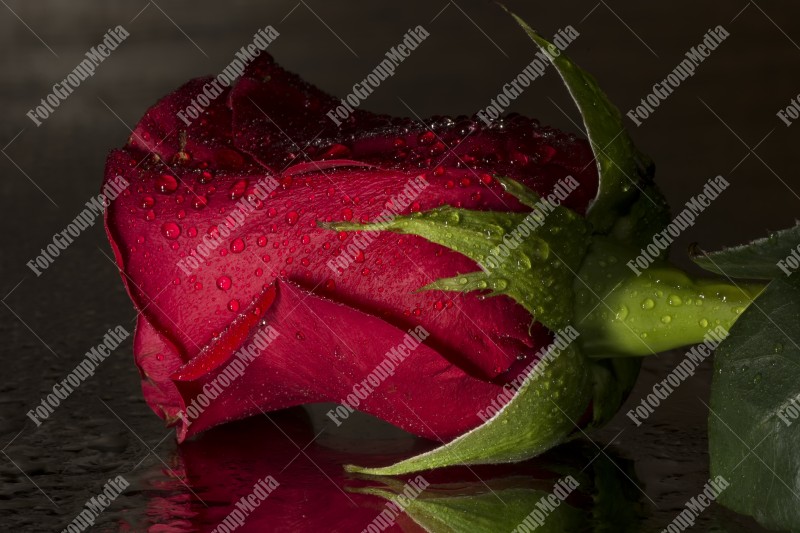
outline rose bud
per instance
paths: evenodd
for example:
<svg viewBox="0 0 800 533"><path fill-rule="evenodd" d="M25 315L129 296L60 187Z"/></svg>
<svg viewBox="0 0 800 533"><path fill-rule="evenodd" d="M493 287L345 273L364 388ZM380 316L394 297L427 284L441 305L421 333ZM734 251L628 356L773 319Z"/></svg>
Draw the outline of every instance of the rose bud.
<svg viewBox="0 0 800 533"><path fill-rule="evenodd" d="M651 180L652 169L624 132L619 115L591 78L562 55L549 55L582 111L590 142L514 114L487 124L477 117L417 119L395 118L356 109L342 122L329 117L343 103L287 72L262 53L229 88L210 77L190 81L152 107L139 122L125 147L109 154L105 181L123 178L131 185L106 211L107 232L128 293L139 312L134 351L148 405L177 430L179 440L228 421L301 404L338 401L328 416L340 426L353 410L364 411L419 436L448 444L378 473L407 471L456 463L486 463L519 460L536 455L614 414L636 379L640 358L626 358L696 342L705 334L694 307L668 324L640 302L648 300L659 310L669 298L705 298L704 317L731 323L750 298L727 287L694 282L659 260L638 277L626 265L667 221L664 203ZM532 34L544 50L553 46Z"/></svg>

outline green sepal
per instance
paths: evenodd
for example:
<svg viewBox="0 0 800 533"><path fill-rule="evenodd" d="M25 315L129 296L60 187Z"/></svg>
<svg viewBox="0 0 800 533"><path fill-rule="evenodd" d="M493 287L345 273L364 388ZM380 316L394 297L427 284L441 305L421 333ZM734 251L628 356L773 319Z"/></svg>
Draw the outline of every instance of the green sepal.
<svg viewBox="0 0 800 533"><path fill-rule="evenodd" d="M397 217L390 221L364 224L349 222L337 222L325 224L327 228L339 231L376 230L416 235L460 253L477 262L482 270L434 281L421 289L455 291L489 290L491 296L507 295L525 308L534 319L554 331L569 325L572 315L572 279L582 260L589 242L589 228L584 219L570 209L549 204L524 185L509 179L497 178L508 192L533 209L530 213L520 213L489 211L477 211L444 206L431 210Z"/></svg>
<svg viewBox="0 0 800 533"><path fill-rule="evenodd" d="M574 343L569 345L546 365L538 364L513 397L494 417L476 428L446 444L427 452L386 467L368 468L350 465L344 467L347 471L373 475L397 475L447 466L467 464L492 464L521 461L536 456L561 443L576 429L576 424L585 411L591 399L592 387L589 365Z"/></svg>
<svg viewBox="0 0 800 533"><path fill-rule="evenodd" d="M487 483L458 484L433 486L427 488L414 499L406 499L405 513L428 533L492 533L499 531L513 531L537 508L536 504L551 495L552 485L548 488L546 483L539 483L542 488L532 487L527 477L520 476L499 480L491 480ZM537 531L557 533L582 530L589 526L590 519L584 511L566 503L560 503L546 518ZM403 496L404 484L387 477L381 487L348 488L349 492L376 496L395 503Z"/></svg>
<svg viewBox="0 0 800 533"><path fill-rule="evenodd" d="M637 150L623 124L622 115L600 88L595 78L572 62L566 55L532 29L526 22L513 13L509 13L546 55L559 73L579 110L596 160L600 180L597 194L586 216L597 232L605 233L610 230L620 215L624 214L639 192L638 188L652 172L652 164L649 158Z"/></svg>

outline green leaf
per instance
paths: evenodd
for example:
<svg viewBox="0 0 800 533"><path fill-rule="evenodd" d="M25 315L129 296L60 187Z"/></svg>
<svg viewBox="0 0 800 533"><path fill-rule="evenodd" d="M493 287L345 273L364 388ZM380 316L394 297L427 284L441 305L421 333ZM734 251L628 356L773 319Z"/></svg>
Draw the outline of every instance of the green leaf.
<svg viewBox="0 0 800 533"><path fill-rule="evenodd" d="M636 149L623 124L622 115L600 88L595 78L572 62L566 55L532 29L525 21L513 13L509 12L528 35L548 57L561 76L580 112L596 159L600 181L597 195L589 209L588 216L596 231L604 233L610 230L619 216L624 213L639 193L638 187L643 177L648 175L651 167L650 160Z"/></svg>
<svg viewBox="0 0 800 533"><path fill-rule="evenodd" d="M538 368L520 388L516 395L489 421L448 443L435 449L387 467L380 468L346 467L348 471L374 475L395 475L453 465L516 462L536 456L561 443L575 429L575 423L585 411L592 395L592 388L589 371L590 366L572 343L546 365L539 363Z"/></svg>
<svg viewBox="0 0 800 533"><path fill-rule="evenodd" d="M800 285L784 279L775 279L738 321L715 355L709 422L709 435L712 476L723 476L731 485L718 497L721 503L738 512L750 515L766 527L800 532L800 418L791 418L800 412L786 407L792 405L800 409ZM736 254L729 254L725 269L739 263L745 269L745 262L737 262L739 258L755 259L757 255L741 247ZM759 260L751 262L754 270L738 271L749 274L769 272ZM763 248L764 242L753 244L756 249Z"/></svg>
<svg viewBox="0 0 800 533"><path fill-rule="evenodd" d="M695 246L692 250L693 260L704 269L729 277L737 278L768 279L784 277L786 273L777 265L793 252L798 252L800 241L800 224L796 226L776 232L765 238L757 240L749 244L734 247L711 253L704 252Z"/></svg>

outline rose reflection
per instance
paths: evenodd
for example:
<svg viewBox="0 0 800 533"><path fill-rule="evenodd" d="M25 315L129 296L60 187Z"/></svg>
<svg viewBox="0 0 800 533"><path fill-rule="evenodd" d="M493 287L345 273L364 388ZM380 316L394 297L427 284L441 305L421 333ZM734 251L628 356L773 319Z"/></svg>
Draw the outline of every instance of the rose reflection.
<svg viewBox="0 0 800 533"><path fill-rule="evenodd" d="M147 499L145 516L121 521L121 530L163 532L214 531L233 512L244 521L236 532L360 532L373 524L371 531L423 532L428 531L487 531L512 530L534 510L538 502L552 493L557 482L569 476L580 484L545 520L535 531L636 531L640 515L639 492L625 476L633 476L631 465L616 459L616 466L602 455L585 468L598 451L590 444L564 447L534 461L511 465L458 467L388 478L347 475L341 465L356 462L360 464L386 464L434 446L421 440L390 435L396 449L394 454L376 454L372 450L387 450L387 431L355 420L347 432L313 423L314 409L297 408L228 424L211 430L175 448L170 458L163 449L160 454L171 468L158 463L139 480ZM387 503L416 479L423 479L427 487L395 518L397 507ZM264 480L270 476L278 484L272 492L264 491ZM386 521L377 518L381 513L395 522L386 530Z"/></svg>

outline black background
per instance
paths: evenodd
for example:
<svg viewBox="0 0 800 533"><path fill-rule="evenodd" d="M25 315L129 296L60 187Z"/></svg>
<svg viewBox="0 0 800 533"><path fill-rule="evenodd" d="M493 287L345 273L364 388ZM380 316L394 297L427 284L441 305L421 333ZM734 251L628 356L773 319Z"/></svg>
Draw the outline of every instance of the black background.
<svg viewBox="0 0 800 533"><path fill-rule="evenodd" d="M269 49L281 64L333 94L345 95L410 28L422 23L432 34L365 103L367 110L408 115L400 97L419 115L475 113L534 57L534 46L508 16L490 2L291 2L91 2L87 0L29 2L5 0L0 8L1 125L0 266L0 334L2 350L0 445L6 447L0 461L0 517L27 532L63 528L108 478L143 461L133 475L137 487L101 517L111 530L118 518L140 514L163 467L134 432L168 462L177 445L142 400L129 340L39 429L24 414L98 342L107 329L121 323L132 332L135 313L124 291L101 226L97 225L80 237L38 278L24 265L98 193L107 151L124 144L134 124L151 104L190 78L221 71L258 28L272 23L282 34ZM722 24L732 34L640 128L627 121L637 145L657 162L657 181L674 209L698 192L706 180L721 173L732 185L674 245L673 260L690 269L685 250L695 240L709 250L741 242L794 223L800 204L796 171L800 126L787 127L774 115L800 92L800 9L791 1L737 1L508 3L545 36L571 24L581 33L567 53L595 76L623 113L632 107L674 68L709 28ZM687 383L640 429L621 416L595 437L608 452L634 460L647 514L643 529L662 529L707 480L706 407L710 365ZM38 128L25 116L110 28L124 25L132 35ZM570 132L578 117L557 77L551 72L531 86L511 108ZM751 522L716 506L704 514L696 530L754 531ZM682 356L676 352L648 360L633 402ZM394 430L365 419L357 423L376 438L395 435ZM346 447L353 437L331 430L328 445Z"/></svg>

